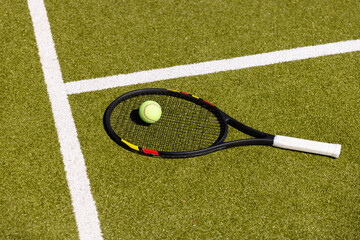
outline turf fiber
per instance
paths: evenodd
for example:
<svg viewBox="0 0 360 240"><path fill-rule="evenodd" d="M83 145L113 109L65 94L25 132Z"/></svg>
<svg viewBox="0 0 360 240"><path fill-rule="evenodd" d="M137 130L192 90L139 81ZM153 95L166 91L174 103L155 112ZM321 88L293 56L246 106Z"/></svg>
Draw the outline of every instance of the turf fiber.
<svg viewBox="0 0 360 240"><path fill-rule="evenodd" d="M0 10L3 14L0 18L3 29L1 36L0 76L1 80L1 150L0 173L0 239L76 239L78 234L71 204L70 194L68 189L53 118L45 84L43 77L33 30L26 2L9 2L0 4Z"/></svg>
<svg viewBox="0 0 360 240"><path fill-rule="evenodd" d="M99 2L83 0L79 1L66 1L46 0L47 7L57 51L65 81L71 81L112 75L198 62L236 57L253 54L350 39L360 39L358 28L360 5L357 0L345 1L333 1L330 5L327 0L313 1L308 2L283 0L277 1L218 1L211 0L189 1L184 0L134 1L126 0L122 1L108 0Z"/></svg>
<svg viewBox="0 0 360 240"><path fill-rule="evenodd" d="M103 229L105 238L195 239L282 238L286 239L333 238L344 238L355 239L359 231L359 159L357 155L359 151L357 134L359 130L356 106L359 102L356 93L359 87L355 80L359 54L341 55L259 68L128 87L78 95L69 97L73 108L93 190L102 223L110 228ZM250 125L268 132L331 142L340 142L343 146L343 152L339 160L326 157L259 146L231 149L196 158L173 160L143 157L124 150L111 141L102 128L102 115L108 104L119 95L139 87L161 87L181 89L207 99L234 117ZM216 91L219 80L224 91ZM332 72L331 78L327 73L330 68ZM240 137L235 134L232 138Z"/></svg>
<svg viewBox="0 0 360 240"><path fill-rule="evenodd" d="M95 200L104 239L358 239L360 232L360 149L359 78L360 52L355 52L247 69L164 81L72 95L69 98L87 168L92 193ZM360 6L358 1L240 1L125 1L66 1L45 0L52 32L63 75L66 82L220 59L359 38ZM79 239L52 113L42 72L30 17L26 2L6 1L0 5L1 46L0 50L1 104L0 239ZM195 158L170 160L140 156L118 147L106 134L102 125L102 116L109 103L124 92L145 87L171 88L191 93L210 101L229 115L257 129L271 133L342 144L342 152L339 159L260 146L234 148ZM230 131L229 140L245 136L234 131Z"/></svg>

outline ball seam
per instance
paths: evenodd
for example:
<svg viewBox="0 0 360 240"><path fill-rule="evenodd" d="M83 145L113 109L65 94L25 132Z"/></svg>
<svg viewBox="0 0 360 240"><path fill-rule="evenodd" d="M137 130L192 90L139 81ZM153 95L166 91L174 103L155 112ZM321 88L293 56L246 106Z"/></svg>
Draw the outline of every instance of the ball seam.
<svg viewBox="0 0 360 240"><path fill-rule="evenodd" d="M150 118L146 115L146 108L152 105L156 105L154 106L158 107L160 106L154 103L149 103L151 104L148 104L144 107L143 114L146 119L150 121L156 122L156 121Z"/></svg>

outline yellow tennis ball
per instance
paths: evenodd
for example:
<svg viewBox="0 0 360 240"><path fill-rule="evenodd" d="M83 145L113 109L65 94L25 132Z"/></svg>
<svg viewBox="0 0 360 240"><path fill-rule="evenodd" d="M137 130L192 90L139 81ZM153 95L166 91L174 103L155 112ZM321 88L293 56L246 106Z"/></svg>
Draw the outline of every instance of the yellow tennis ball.
<svg viewBox="0 0 360 240"><path fill-rule="evenodd" d="M157 122L160 118L162 114L162 111L160 106L157 102L149 100L141 104L140 108L139 109L139 115L142 120L147 123L153 123Z"/></svg>

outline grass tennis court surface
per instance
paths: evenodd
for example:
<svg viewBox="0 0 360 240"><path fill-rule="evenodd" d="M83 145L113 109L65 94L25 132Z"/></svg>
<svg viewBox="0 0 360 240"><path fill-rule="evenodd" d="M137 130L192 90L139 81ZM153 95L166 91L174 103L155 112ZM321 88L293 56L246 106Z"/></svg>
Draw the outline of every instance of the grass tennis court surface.
<svg viewBox="0 0 360 240"><path fill-rule="evenodd" d="M120 87L69 95L68 97L77 132L103 239L357 239L360 234L360 149L359 78L360 52L356 51L276 64ZM313 1L305 3L298 1L244 1L240 4L236 1L124 1L120 3L116 1L46 1L45 5L64 82L69 82L201 62L232 58L293 48L360 39L358 27L360 7L357 1ZM2 4L0 21L3 28L1 39L1 95L2 101L0 193L0 239L78 239L82 237L69 188L69 178L66 174L48 91L39 57L39 44L35 39L32 19L27 2L9 2ZM342 153L338 159L260 146L234 148L195 158L183 159L166 159L150 158L131 153L117 146L106 134L102 125L102 116L109 103L121 94L136 89L149 87L169 88L185 91L204 98L235 118L254 128L271 133L342 144ZM228 137L236 139L242 136L234 132Z"/></svg>

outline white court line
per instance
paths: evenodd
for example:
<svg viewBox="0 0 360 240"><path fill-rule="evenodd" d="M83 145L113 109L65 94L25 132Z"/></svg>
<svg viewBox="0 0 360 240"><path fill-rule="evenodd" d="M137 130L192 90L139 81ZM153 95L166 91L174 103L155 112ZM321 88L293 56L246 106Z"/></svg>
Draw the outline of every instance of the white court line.
<svg viewBox="0 0 360 240"><path fill-rule="evenodd" d="M345 41L297 48L293 49L277 51L229 59L219 60L205 62L186 65L182 65L159 69L117 75L99 78L83 80L65 83L68 94L75 94L85 92L94 91L117 87L130 85L184 77L208 74L213 73L267 65L285 62L300 60L317 57L344 53L358 51L360 51L360 40L351 40Z"/></svg>
<svg viewBox="0 0 360 240"><path fill-rule="evenodd" d="M87 176L85 162L80 146L75 125L62 76L52 36L45 6L43 0L28 0L28 5L33 23L35 36L37 42L39 53L41 63L54 117L55 124L57 131L60 144L60 148L63 158L68 186L70 190L73 208L79 233L80 240L91 239L102 239L102 235L98 215L93 197L91 193L89 180Z"/></svg>
<svg viewBox="0 0 360 240"><path fill-rule="evenodd" d="M85 163L77 135L77 132L67 95L116 87L183 77L200 75L232 70L268 65L277 63L293 61L348 52L360 51L360 40L355 40L291 49L229 59L212 61L152 70L93 79L83 80L64 84L55 48L45 7L43 0L28 0L30 14L33 22L35 35L39 50L40 59L42 66L57 130L69 188L70 192L80 239L102 239L102 235L99 221L94 199L91 194L90 184L87 176Z"/></svg>

